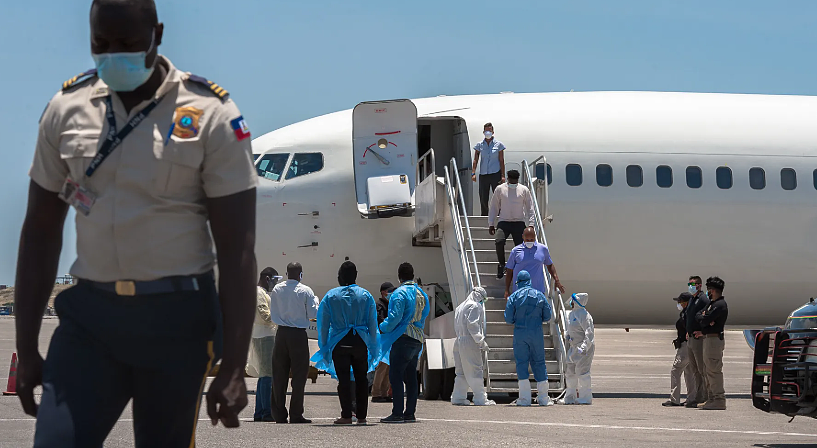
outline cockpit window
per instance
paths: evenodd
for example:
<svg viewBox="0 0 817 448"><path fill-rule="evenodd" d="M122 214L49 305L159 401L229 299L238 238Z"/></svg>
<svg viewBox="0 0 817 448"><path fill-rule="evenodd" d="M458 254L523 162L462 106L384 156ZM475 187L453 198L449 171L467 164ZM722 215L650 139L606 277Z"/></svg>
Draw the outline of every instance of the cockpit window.
<svg viewBox="0 0 817 448"><path fill-rule="evenodd" d="M324 162L322 153L297 153L294 155L285 179L290 179L319 171L323 168Z"/></svg>
<svg viewBox="0 0 817 448"><path fill-rule="evenodd" d="M289 158L289 153L282 154L267 154L261 157L261 159L257 162L256 169L259 177L262 177L274 181L279 181Z"/></svg>
<svg viewBox="0 0 817 448"><path fill-rule="evenodd" d="M802 316L800 317L789 317L786 323L786 329L792 329L796 330L805 329L817 329L817 316Z"/></svg>

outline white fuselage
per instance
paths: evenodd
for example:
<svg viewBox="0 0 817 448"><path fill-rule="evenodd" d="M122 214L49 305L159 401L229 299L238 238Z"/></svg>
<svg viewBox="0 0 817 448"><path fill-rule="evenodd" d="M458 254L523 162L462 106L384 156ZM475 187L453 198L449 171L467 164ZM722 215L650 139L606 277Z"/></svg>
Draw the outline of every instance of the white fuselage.
<svg viewBox="0 0 817 448"><path fill-rule="evenodd" d="M507 170L544 154L552 168L548 212L555 218L545 228L555 266L568 292L589 292L589 309L597 323L668 324L678 318L672 298L685 290L689 275L719 276L726 281L725 296L730 306L729 324L781 324L791 310L815 294L817 253L812 235L817 221L817 158L816 97L636 92L594 92L584 93L510 94L415 99L419 117L461 117L467 124L470 147L482 140L483 122L493 122L497 138L505 144ZM337 285L337 269L347 256L359 269L358 283L376 295L382 281L397 283L397 266L404 261L411 262L423 283L446 282L441 248L412 246L414 218L362 219L357 207L352 156L352 111L347 110L296 123L253 140L254 153L323 153L325 167L316 173L278 181L259 178L257 249L259 268L270 265L283 272L288 261L300 261L304 267L304 282L320 294ZM595 169L600 163L612 166L613 185L598 186ZM566 184L566 164L582 166L582 184L576 187ZM625 171L630 164L642 167L643 186L629 187ZM781 187L781 169L792 168L797 175L797 187L789 191ZM749 169L757 167L765 170L765 188L750 188ZM698 166L704 175L701 188L688 187L686 170ZM716 181L716 169L727 166L732 172L731 188L720 188ZM672 168L672 187L657 186L657 166Z"/></svg>

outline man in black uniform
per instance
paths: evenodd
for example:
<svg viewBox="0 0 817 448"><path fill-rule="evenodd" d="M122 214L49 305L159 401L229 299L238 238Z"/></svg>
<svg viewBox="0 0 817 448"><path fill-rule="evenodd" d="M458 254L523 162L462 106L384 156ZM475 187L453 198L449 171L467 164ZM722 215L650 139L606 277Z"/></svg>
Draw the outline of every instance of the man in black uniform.
<svg viewBox="0 0 817 448"><path fill-rule="evenodd" d="M683 373L685 379L687 394L687 402L693 400L697 394L697 386L695 382L693 371L689 361L689 356L686 327L687 315L687 309L689 302L692 298L692 294L686 292L674 299L677 303L680 313L680 317L676 323L677 337L672 343L676 349L676 356L671 371L671 393L670 400L663 403L663 406L682 406L686 403L681 403L680 399L681 385L681 376Z"/></svg>
<svg viewBox="0 0 817 448"><path fill-rule="evenodd" d="M691 408L697 408L698 404L706 402L708 388L704 365L703 348L703 340L695 336L695 332L701 330L700 324L696 321L695 316L709 305L709 300L706 295L702 290L703 283L701 277L697 276L690 276L688 284L689 291L693 296L687 308L687 319L686 328L688 336L688 344L689 360L695 383L697 386L697 394L694 396L688 396L687 400L686 407Z"/></svg>
<svg viewBox="0 0 817 448"><path fill-rule="evenodd" d="M704 360L709 389L707 402L700 407L706 410L726 410L726 405L722 370L723 366L724 336L724 328L728 314L727 304L722 294L725 285L723 280L718 277L709 277L706 282L707 294L711 303L695 317L703 328L695 333L703 337L703 346Z"/></svg>

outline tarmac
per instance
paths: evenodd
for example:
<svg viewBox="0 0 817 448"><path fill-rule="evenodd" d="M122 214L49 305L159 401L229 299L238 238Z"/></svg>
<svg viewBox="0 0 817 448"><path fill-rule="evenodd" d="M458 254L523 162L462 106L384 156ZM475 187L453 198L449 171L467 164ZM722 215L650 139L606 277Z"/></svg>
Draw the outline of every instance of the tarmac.
<svg viewBox="0 0 817 448"><path fill-rule="evenodd" d="M778 448L817 447L817 420L798 417L789 424L786 416L767 414L753 408L749 394L752 353L739 331L727 331L724 367L728 411L711 411L661 406L669 394L669 372L674 356L671 340L675 337L674 330L664 329L605 327L596 330L596 354L593 366L594 405L519 408L509 404L512 399L503 395L493 396L500 404L490 407L457 407L443 401L418 401L417 423L397 425L379 424L379 418L390 414L391 404L369 404L369 426L336 427L331 423L340 413L335 381L326 376L306 385L305 415L315 423L299 425L252 422L255 380L249 378L250 404L242 413L241 427L234 429L212 427L202 407L197 434L197 447L273 447L446 446L486 446L659 447L770 447ZM32 445L35 420L23 413L16 397L3 395L0 399L0 447L24 447ZM0 387L5 388L9 361L14 350L14 318L2 317L0 324ZM128 407L109 436L105 447L133 447L131 411ZM40 346L43 353L57 324L57 319L48 318L44 320Z"/></svg>

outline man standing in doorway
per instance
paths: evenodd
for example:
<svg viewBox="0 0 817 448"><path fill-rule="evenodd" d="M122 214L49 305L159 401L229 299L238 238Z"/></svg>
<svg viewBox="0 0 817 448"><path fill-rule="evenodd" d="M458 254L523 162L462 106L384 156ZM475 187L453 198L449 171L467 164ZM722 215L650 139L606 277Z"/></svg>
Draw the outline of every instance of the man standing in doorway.
<svg viewBox="0 0 817 448"><path fill-rule="evenodd" d="M554 281L554 286L563 294L565 290L558 277L547 246L537 242L534 227L527 227L523 234L523 243L513 249L506 265L505 298L507 299L517 288L517 275L523 270L529 273L532 287L546 294L544 270L546 266ZM513 284L513 292L511 289Z"/></svg>
<svg viewBox="0 0 817 448"><path fill-rule="evenodd" d="M481 216L488 216L490 193L499 185L505 182L505 164L504 155L505 145L499 141L495 139L493 133L494 129L491 122L484 124L484 140L474 146L475 155L472 170L472 179L475 183L479 174L479 193L481 209Z"/></svg>
<svg viewBox="0 0 817 448"><path fill-rule="evenodd" d="M703 283L700 276L689 276L688 289L693 296L690 300L687 309L687 323L686 328L688 336L688 357L694 381L697 386L697 394L694 396L688 396L685 406L689 408L696 408L698 404L703 403L707 401L708 381L706 377L703 350L703 339L694 335L701 330L701 325L696 319L696 315L709 306L709 299L702 290Z"/></svg>
<svg viewBox="0 0 817 448"><path fill-rule="evenodd" d="M518 183L520 174L517 170L509 170L508 175L508 182L502 184L496 188L490 204L488 222L490 235L496 235L495 240L498 263L497 279L501 279L505 272L505 245L508 237L512 236L515 247L523 244L523 234L526 227L534 225L535 215L531 193L528 188Z"/></svg>
<svg viewBox="0 0 817 448"><path fill-rule="evenodd" d="M312 423L303 417L304 392L308 374L310 354L306 329L309 325L309 321L316 318L319 302L312 289L300 282L303 277L303 268L299 262L287 264L287 274L288 280L275 286L270 295L271 320L278 325L273 353L273 394L276 400L273 407L273 415L277 423L287 423L286 400L287 382L291 369L292 377L292 393L290 401L289 423Z"/></svg>

